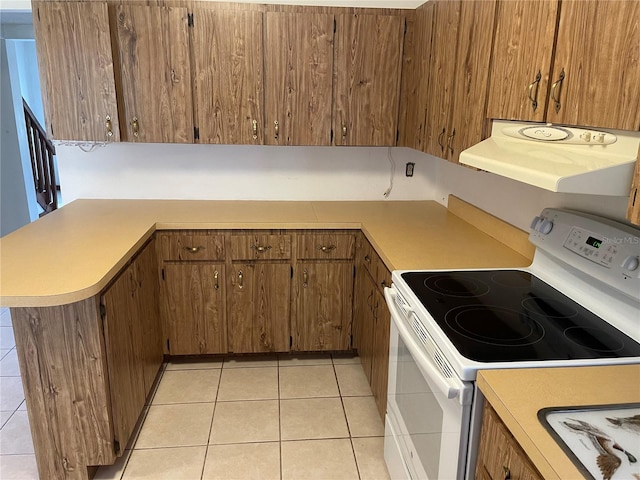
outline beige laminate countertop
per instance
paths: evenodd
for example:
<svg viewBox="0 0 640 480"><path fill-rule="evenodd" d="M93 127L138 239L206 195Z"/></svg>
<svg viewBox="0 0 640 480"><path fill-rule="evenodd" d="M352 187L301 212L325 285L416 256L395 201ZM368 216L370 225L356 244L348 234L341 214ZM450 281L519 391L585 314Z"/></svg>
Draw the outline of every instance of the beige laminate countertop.
<svg viewBox="0 0 640 480"><path fill-rule="evenodd" d="M584 478L569 458L551 436L537 418L537 413L540 409L548 407L557 407L619 404L640 402L640 365L625 365L621 366L524 369L491 370L480 371L477 378L477 384L481 391L534 464L545 479L571 480Z"/></svg>
<svg viewBox="0 0 640 480"><path fill-rule="evenodd" d="M298 202L131 200L77 200L0 239L0 305L12 307L47 306L67 304L88 298L99 293L156 230L183 229L362 229L389 269L415 269L517 267L529 265L530 260L453 214L443 206L433 201L384 202Z"/></svg>

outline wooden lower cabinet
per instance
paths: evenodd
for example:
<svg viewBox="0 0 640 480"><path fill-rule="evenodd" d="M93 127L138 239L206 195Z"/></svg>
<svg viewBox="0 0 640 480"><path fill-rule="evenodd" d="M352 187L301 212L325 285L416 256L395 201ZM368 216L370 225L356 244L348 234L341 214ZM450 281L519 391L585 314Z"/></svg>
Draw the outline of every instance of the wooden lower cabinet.
<svg viewBox="0 0 640 480"><path fill-rule="evenodd" d="M355 289L355 294L353 328L354 335L353 346L357 349L362 366L369 381L380 414L383 419L386 411L388 376L390 324L390 314L383 295L383 288L390 285L390 272L366 239L362 238L358 243Z"/></svg>
<svg viewBox="0 0 640 480"><path fill-rule="evenodd" d="M291 267L290 263L276 263L256 262L250 263L234 264L229 276L228 309L229 351L236 353L275 352L285 352L290 350L290 335Z"/></svg>
<svg viewBox="0 0 640 480"><path fill-rule="evenodd" d="M507 478L514 480L542 480L542 476L537 471L529 459L508 430L489 403L487 401L484 408L481 436L476 471L476 478L480 479L495 480Z"/></svg>
<svg viewBox="0 0 640 480"><path fill-rule="evenodd" d="M352 261L346 262L337 261L317 262L304 261L297 264L294 278L297 301L296 330L293 342L294 349L300 351L349 350L351 346L351 331L353 292L353 281L354 267Z"/></svg>
<svg viewBox="0 0 640 480"><path fill-rule="evenodd" d="M155 246L152 240L103 292L91 298L68 305L45 307L12 308L11 313L20 368L40 479L50 480L67 479L86 480L90 478L88 466L112 464L123 453L162 362L162 347L157 326L158 285Z"/></svg>
<svg viewBox="0 0 640 480"><path fill-rule="evenodd" d="M172 355L215 354L227 352L227 333L225 303L225 282L224 277L225 265L221 263L197 262L188 262L176 263L168 262L164 264L162 273L163 313L164 328L168 339L167 351Z"/></svg>

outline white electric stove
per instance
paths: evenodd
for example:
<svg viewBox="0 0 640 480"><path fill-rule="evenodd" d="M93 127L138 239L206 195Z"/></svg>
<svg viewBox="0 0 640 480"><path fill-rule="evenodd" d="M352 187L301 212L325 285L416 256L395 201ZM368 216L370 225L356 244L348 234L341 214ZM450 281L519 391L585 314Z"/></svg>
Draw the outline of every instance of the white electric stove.
<svg viewBox="0 0 640 480"><path fill-rule="evenodd" d="M584 213L546 208L532 223L530 240L537 248L532 266L522 269L445 270L433 271L393 271L393 285L384 292L392 315L389 376L389 393L385 437L385 458L393 479L473 479L482 399L474 384L479 369L605 365L640 363L640 229Z"/></svg>

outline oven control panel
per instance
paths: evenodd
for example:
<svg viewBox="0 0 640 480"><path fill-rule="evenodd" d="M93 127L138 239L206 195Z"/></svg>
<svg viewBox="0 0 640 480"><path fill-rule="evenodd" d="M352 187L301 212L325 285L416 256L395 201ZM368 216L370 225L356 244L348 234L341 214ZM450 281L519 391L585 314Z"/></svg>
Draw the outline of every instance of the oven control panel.
<svg viewBox="0 0 640 480"><path fill-rule="evenodd" d="M547 208L532 221L529 239L539 249L605 284L630 296L637 300L640 294L640 228L582 212Z"/></svg>
<svg viewBox="0 0 640 480"><path fill-rule="evenodd" d="M564 243L564 247L587 259L604 266L610 268L615 259L618 257L618 248L616 244L607 241L597 233L590 232L573 226Z"/></svg>

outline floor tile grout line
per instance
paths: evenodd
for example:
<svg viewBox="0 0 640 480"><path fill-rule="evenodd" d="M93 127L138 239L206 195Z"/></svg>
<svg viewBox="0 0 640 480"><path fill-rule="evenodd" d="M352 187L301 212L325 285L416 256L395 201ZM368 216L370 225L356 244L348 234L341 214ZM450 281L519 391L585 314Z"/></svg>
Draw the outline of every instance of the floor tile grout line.
<svg viewBox="0 0 640 480"><path fill-rule="evenodd" d="M277 383L278 391L278 412L279 434L279 440L278 444L279 452L279 476L280 480L283 480L283 465L282 442L282 422L281 403L280 378L280 361L278 357Z"/></svg>
<svg viewBox="0 0 640 480"><path fill-rule="evenodd" d="M201 480L203 479L207 462L208 454L211 443L211 438L213 430L213 424L215 417L216 409L218 404L218 400L222 379L223 370L221 367L220 371L220 375L218 376L218 380L214 402L212 416L210 426L209 433L207 437L207 443L205 447L205 454L201 472ZM225 359L223 359L223 367L225 362Z"/></svg>

